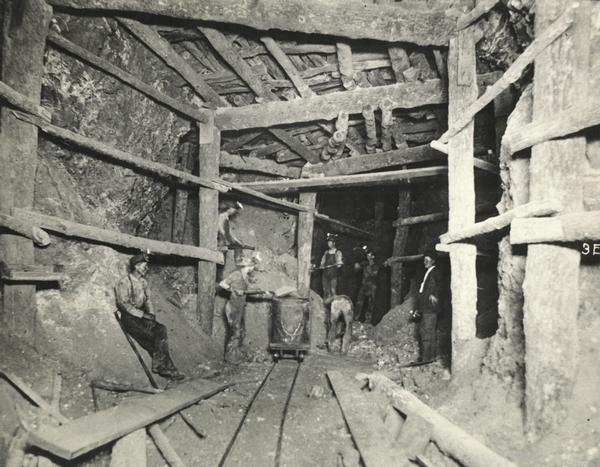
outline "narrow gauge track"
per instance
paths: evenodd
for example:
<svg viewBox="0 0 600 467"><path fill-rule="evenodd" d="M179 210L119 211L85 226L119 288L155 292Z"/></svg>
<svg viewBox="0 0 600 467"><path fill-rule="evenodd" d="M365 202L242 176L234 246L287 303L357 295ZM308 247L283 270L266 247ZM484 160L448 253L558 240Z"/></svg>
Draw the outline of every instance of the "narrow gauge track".
<svg viewBox="0 0 600 467"><path fill-rule="evenodd" d="M284 428L289 405L300 369L301 363L288 360L284 360L273 364L252 396L234 433L219 463L219 467L227 467L256 465L265 466L272 465L280 467Z"/></svg>

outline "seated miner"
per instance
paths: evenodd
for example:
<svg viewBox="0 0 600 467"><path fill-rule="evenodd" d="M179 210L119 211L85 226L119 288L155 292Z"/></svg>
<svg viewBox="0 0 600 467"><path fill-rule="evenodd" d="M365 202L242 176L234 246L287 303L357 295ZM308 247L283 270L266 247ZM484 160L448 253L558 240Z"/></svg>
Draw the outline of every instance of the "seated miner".
<svg viewBox="0 0 600 467"><path fill-rule="evenodd" d="M233 248L243 248L244 246L240 240L232 233L231 224L232 219L243 209L243 205L237 201L233 206L228 207L226 210L219 214L218 223L218 245L220 249Z"/></svg>
<svg viewBox="0 0 600 467"><path fill-rule="evenodd" d="M424 258L425 273L420 285L417 297L417 309L412 313L418 320L416 332L419 343L419 360L423 362L435 360L437 356L437 322L441 307L440 301L442 284L439 270L436 266L437 255L434 249L425 251Z"/></svg>
<svg viewBox="0 0 600 467"><path fill-rule="evenodd" d="M229 298L225 306L225 317L228 325L229 335L226 345L225 354L225 359L229 361L236 361L240 359L241 355L241 349L245 334L245 314L246 300L248 295L256 295L266 298L271 298L272 294L252 286L255 282L255 278L254 274L259 261L259 257L255 256L252 258L242 258L237 263L237 269L230 274L219 283L219 287L229 293Z"/></svg>
<svg viewBox="0 0 600 467"><path fill-rule="evenodd" d="M342 253L336 246L337 235L331 233L327 233L327 249L321 258L320 267L323 271L322 275L323 299L325 304L329 304L333 298L337 294L338 276L343 266L343 258Z"/></svg>
<svg viewBox="0 0 600 467"><path fill-rule="evenodd" d="M356 271L362 271L362 279L356 303L354 320L365 321L371 323L373 316L375 304L375 299L377 284L377 279L380 267L375 261L375 254L369 250L367 246L363 246L362 250L365 255L365 261L358 263L354 265Z"/></svg>
<svg viewBox="0 0 600 467"><path fill-rule="evenodd" d="M157 322L149 295L148 285L144 277L147 273L149 266L149 257L145 254L138 254L129 260L129 273L119 281L115 288L116 302L118 309L121 313L121 322L126 332L134 338L152 357L152 371L166 378L176 380L184 379L184 375L180 373L174 365L169 354L167 330L164 325Z"/></svg>

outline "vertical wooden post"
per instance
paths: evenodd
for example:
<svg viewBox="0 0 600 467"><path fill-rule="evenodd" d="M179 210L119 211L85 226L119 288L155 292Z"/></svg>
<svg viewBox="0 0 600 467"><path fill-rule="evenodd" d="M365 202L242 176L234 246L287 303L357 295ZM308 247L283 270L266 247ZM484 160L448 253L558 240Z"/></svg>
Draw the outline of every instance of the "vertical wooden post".
<svg viewBox="0 0 600 467"><path fill-rule="evenodd" d="M40 101L45 43L49 23L53 10L42 0L33 0L25 2L18 0L4 1L1 80L36 103ZM35 175L37 166L37 145L38 131L36 127L15 118L8 107L1 107L0 116L0 212L10 212L14 207L31 208L33 204ZM5 284L3 290L2 310L5 324L10 331L34 343L36 316L35 285L13 285ZM6 263L34 264L34 250L32 241L23 237L2 233L0 237L0 256Z"/></svg>
<svg viewBox="0 0 600 467"><path fill-rule="evenodd" d="M450 248L452 308L452 370L454 378L476 371L479 365L476 349L477 280L476 275L476 249L475 245L453 244ZM448 227L450 232L467 226L475 222L475 193L473 164L474 152L474 123L472 122L459 133L449 140L448 169L449 215ZM475 44L472 32L468 29L459 32L457 37L450 41L448 63L449 97L449 107L448 123L451 127L454 121L460 118L462 110L477 99Z"/></svg>
<svg viewBox="0 0 600 467"><path fill-rule="evenodd" d="M216 281L216 264L202 261L198 265L198 280L197 317L203 331L212 336ZM198 242L199 246L207 247L213 249L217 249L218 221L218 192L210 189L199 188L199 219ZM219 130L213 125L200 125L199 136L199 176L209 178L219 176L219 162L221 135Z"/></svg>
<svg viewBox="0 0 600 467"><path fill-rule="evenodd" d="M524 287L524 326L526 349L525 360L526 376L526 427L529 434L534 439L563 423L573 388L578 359L577 317L579 309L579 282L580 254L576 249L555 245L536 244L528 247ZM580 55L589 44L590 37L579 38L591 15L578 14L571 33L563 35L539 55L535 62L535 72L533 94L533 120L544 118L577 103L579 99L589 95L585 90L587 74L581 68L589 58ZM564 212L583 210L581 178L586 162L586 137L578 136L541 143L533 147L530 165L530 201L557 200L562 204ZM536 4L536 31L543 31L567 5L559 0L539 0ZM587 3L582 1L580 8Z"/></svg>
<svg viewBox="0 0 600 467"><path fill-rule="evenodd" d="M298 272L297 286L299 297L308 298L310 293L311 265L312 242L314 225L314 215L312 211L307 212L299 212L298 216L297 237L297 250ZM316 200L317 194L313 192L306 192L299 195L299 204L314 210L316 205Z"/></svg>
<svg viewBox="0 0 600 467"><path fill-rule="evenodd" d="M402 293L403 285L402 281L403 277L403 262L395 262L390 265L391 272L390 287L391 291L390 302L391 307L401 304L403 297ZM405 226L397 225L393 246L392 256L401 256L405 254L407 239L408 241L409 226ZM411 201L411 193L410 189L404 189L400 188L398 197L397 218L399 219L407 217L410 213Z"/></svg>

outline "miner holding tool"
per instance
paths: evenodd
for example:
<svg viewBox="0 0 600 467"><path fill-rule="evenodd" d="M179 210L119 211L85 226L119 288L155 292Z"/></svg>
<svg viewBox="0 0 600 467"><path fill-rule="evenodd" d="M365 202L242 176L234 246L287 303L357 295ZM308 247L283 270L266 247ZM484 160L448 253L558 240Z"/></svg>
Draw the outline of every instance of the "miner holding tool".
<svg viewBox="0 0 600 467"><path fill-rule="evenodd" d="M343 266L343 258L342 253L336 246L337 235L331 233L327 233L327 249L323 255L318 269L323 270L322 278L323 294L324 303L328 305L337 293L338 276Z"/></svg>
<svg viewBox="0 0 600 467"><path fill-rule="evenodd" d="M220 249L249 249L254 250L254 247L242 243L233 233L231 227L231 222L244 208L240 202L236 202L235 204L227 208L226 210L219 214L218 221L218 245Z"/></svg>
<svg viewBox="0 0 600 467"><path fill-rule="evenodd" d="M377 279L380 267L375 261L375 254L365 245L362 250L366 257L366 261L354 265L356 271L362 271L362 280L357 299L355 310L355 320L370 322L371 324L375 305L375 300L377 285ZM363 310L366 304L366 310L363 315Z"/></svg>
<svg viewBox="0 0 600 467"><path fill-rule="evenodd" d="M152 356L152 372L169 379L176 380L181 380L186 377L178 371L171 359L169 352L167 330L165 326L157 321L149 295L149 289L145 277L149 268L149 255L143 253L131 257L129 263L129 272L117 284L115 288L116 304L121 314L120 321L125 331L137 341Z"/></svg>

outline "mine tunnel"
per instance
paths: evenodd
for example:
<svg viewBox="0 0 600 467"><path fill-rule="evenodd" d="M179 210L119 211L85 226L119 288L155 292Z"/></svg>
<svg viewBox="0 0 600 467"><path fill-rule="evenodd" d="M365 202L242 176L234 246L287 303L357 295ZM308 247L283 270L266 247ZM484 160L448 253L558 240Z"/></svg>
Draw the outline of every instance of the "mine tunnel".
<svg viewBox="0 0 600 467"><path fill-rule="evenodd" d="M0 105L0 464L12 467L355 466L600 466L600 291L600 113L600 3L589 0L161 0L0 0L2 16Z"/></svg>

